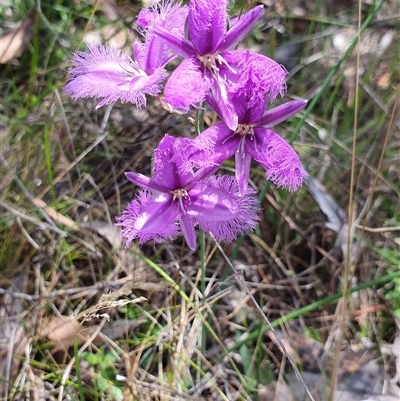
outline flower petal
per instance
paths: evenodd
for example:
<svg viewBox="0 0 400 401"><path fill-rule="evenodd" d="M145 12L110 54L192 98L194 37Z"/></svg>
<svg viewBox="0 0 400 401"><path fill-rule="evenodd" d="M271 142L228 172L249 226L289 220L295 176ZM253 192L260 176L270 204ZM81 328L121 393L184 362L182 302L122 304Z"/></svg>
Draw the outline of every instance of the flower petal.
<svg viewBox="0 0 400 401"><path fill-rule="evenodd" d="M127 179L136 185L146 190L151 190L159 192L168 192L169 188L162 184L157 182L153 179L136 172L126 172L125 175Z"/></svg>
<svg viewBox="0 0 400 401"><path fill-rule="evenodd" d="M182 215L180 220L179 223L186 242L189 248L194 251L196 248L196 243L195 220L187 215L186 216Z"/></svg>
<svg viewBox="0 0 400 401"><path fill-rule="evenodd" d="M254 8L246 13L236 20L236 21L226 34L224 39L219 48L220 52L231 49L237 44L251 31L254 26L262 16L263 12L263 6L261 5Z"/></svg>
<svg viewBox="0 0 400 401"><path fill-rule="evenodd" d="M248 138L242 137L241 142L237 151L235 155L235 176L239 186L239 193L244 194L247 190L250 173L251 160L251 156L246 152L246 143L251 142Z"/></svg>
<svg viewBox="0 0 400 401"><path fill-rule="evenodd" d="M177 35L160 26L156 26L152 32L153 33L161 38L166 41L171 49L181 56L185 57L189 57L197 53L195 50L192 43L183 37Z"/></svg>
<svg viewBox="0 0 400 401"><path fill-rule="evenodd" d="M170 60L174 58L165 46L162 45L162 40L154 35L152 35L152 38L144 43L140 42L134 42L134 56L140 66L146 74L150 75L155 73L156 69L160 67L164 67Z"/></svg>
<svg viewBox="0 0 400 401"><path fill-rule="evenodd" d="M220 0L216 1L204 0L191 0L189 5L188 26L189 36L197 53L202 56L208 54L212 54L217 51L221 42L224 38L226 32L228 15L227 14L227 10L228 0Z"/></svg>
<svg viewBox="0 0 400 401"><path fill-rule="evenodd" d="M238 212L237 205L231 195L227 192L211 186L205 183L194 186L189 192L190 204L186 205L187 214L198 221L203 221L214 222L221 221L232 218L233 215Z"/></svg>
<svg viewBox="0 0 400 401"><path fill-rule="evenodd" d="M292 147L282 138L276 133L271 130L260 127L254 128L255 136L255 141L246 143L246 150L255 160L267 170L266 178L274 182L276 186L285 188L292 191L297 190L302 184L304 179L307 175L300 161L298 156Z"/></svg>
<svg viewBox="0 0 400 401"><path fill-rule="evenodd" d="M238 116L233 104L231 100L228 96L227 86L226 85L226 80L219 75L218 75L212 80L211 92L215 102L218 104L218 110L222 119L228 127L232 130L236 130L238 123Z"/></svg>
<svg viewBox="0 0 400 401"><path fill-rule="evenodd" d="M240 139L240 137L230 130L224 122L219 122L204 131L198 136L192 140L191 153L188 154L188 160L192 166L196 168L213 166L222 164L226 160L233 156L238 148Z"/></svg>
<svg viewBox="0 0 400 401"><path fill-rule="evenodd" d="M145 191L140 191L139 193L126 208L120 217L117 217L117 221L116 225L122 227L121 235L126 241L127 249L135 238L139 238L141 244L152 239L159 243L167 239L171 239L179 233L179 228L176 223L180 216L179 209L177 203L172 203L172 196L163 194L156 197Z"/></svg>
<svg viewBox="0 0 400 401"><path fill-rule="evenodd" d="M290 101L286 103L266 111L262 117L258 122L257 125L262 126L265 128L269 128L287 119L301 110L306 106L307 100L303 99L299 100Z"/></svg>
<svg viewBox="0 0 400 401"><path fill-rule="evenodd" d="M142 9L138 15L137 20L137 25L145 30L154 26L160 26L177 35L183 36L185 23L189 10L187 6L181 4L174 1L167 0L165 1L159 2L151 7Z"/></svg>
<svg viewBox="0 0 400 401"><path fill-rule="evenodd" d="M187 147L188 138L176 138L166 134L160 142L154 152L154 182L161 187L166 187L171 191L185 188L188 184L192 182L194 176L193 172L185 167L185 158L180 158L180 150Z"/></svg>
<svg viewBox="0 0 400 401"><path fill-rule="evenodd" d="M174 158L179 159L178 166L180 174L190 174L189 180L187 184L190 187L192 183L200 181L215 173L218 169L220 165L212 160L207 158L208 153L200 149L193 145L193 140L186 138L180 138L185 140L179 145L179 151ZM195 168L195 172L193 172Z"/></svg>
<svg viewBox="0 0 400 401"><path fill-rule="evenodd" d="M216 239L232 242L240 234L254 229L259 218L257 214L260 210L253 190L248 190L241 196L239 192L238 184L234 178L226 175L224 176L219 175L210 177L202 184L190 191L191 205L187 207L188 214L196 219L201 229L212 232Z"/></svg>
<svg viewBox="0 0 400 401"><path fill-rule="evenodd" d="M153 27L162 27L172 34L183 39L184 33L185 21L188 14L188 7L171 1L163 1L152 7L142 9L138 16L137 21L139 27L145 38L144 43L140 43L135 50L135 58L143 69L148 74L153 74L156 69L161 66L165 66L174 56L171 52L171 48L168 42L153 33Z"/></svg>
<svg viewBox="0 0 400 401"><path fill-rule="evenodd" d="M211 82L203 72L202 74L200 62L194 57L189 57L182 62L174 71L169 78L165 87L164 94L164 99L166 103L170 104L173 108L185 112L183 113L189 112L189 106L198 107L199 103L203 101L211 85Z"/></svg>
<svg viewBox="0 0 400 401"><path fill-rule="evenodd" d="M272 59L250 51L235 50L227 52L223 52L223 56L230 68L221 65L220 71L220 75L231 83L228 90L230 100L233 104L236 111L239 117L239 123L245 123L250 124L259 120L264 113L267 99L270 102L274 101L279 94L283 95L286 89L285 78L287 74L286 70ZM236 74L232 74L232 69L239 72Z"/></svg>

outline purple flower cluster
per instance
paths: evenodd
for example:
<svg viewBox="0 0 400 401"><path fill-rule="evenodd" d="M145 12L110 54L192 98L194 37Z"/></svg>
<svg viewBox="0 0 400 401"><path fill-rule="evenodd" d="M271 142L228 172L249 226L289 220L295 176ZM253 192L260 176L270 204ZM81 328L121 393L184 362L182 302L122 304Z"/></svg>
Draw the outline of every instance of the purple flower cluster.
<svg viewBox="0 0 400 401"><path fill-rule="evenodd" d="M116 220L128 247L136 237L142 243L152 239L159 242L182 233L191 249L196 249L195 227L211 233L218 239L231 242L241 233L253 230L257 222L258 203L253 190L247 188L252 158L266 169L266 178L289 190L295 190L300 187L306 174L297 155L291 146L270 128L305 108L306 100L297 100L272 108L268 108L279 94L283 96L286 90L285 78L287 73L283 67L269 58L254 52L234 49L262 16L263 6L258 6L238 18L230 19L227 10L228 0L191 0L188 7L169 0L162 0L156 6L141 11L137 22L144 41L133 43L134 59L116 49L102 45L90 45L87 52L77 52L74 56L74 64L65 90L73 99L91 97L100 99L98 107L118 101L134 103L138 107L146 106L146 95L157 96L163 91L163 105L169 109L185 113L205 102L219 115L221 121L210 127L192 140L165 135L154 153L154 173L152 179L135 172L126 173L127 179L143 189ZM236 177L214 175L224 161L235 155ZM167 64L177 56L183 60L170 76L166 69Z"/></svg>

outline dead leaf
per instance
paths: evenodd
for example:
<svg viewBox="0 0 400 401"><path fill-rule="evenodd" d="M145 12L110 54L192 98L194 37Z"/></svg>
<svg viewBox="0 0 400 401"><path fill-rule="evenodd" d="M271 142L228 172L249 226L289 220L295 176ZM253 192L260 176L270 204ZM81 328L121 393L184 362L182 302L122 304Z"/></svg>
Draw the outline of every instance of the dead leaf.
<svg viewBox="0 0 400 401"><path fill-rule="evenodd" d="M83 343L90 337L92 330L91 328L87 328L81 325L76 319L65 316L54 316L43 320L39 333L39 338L48 339L54 346L53 351L68 349L74 342L74 338L79 345Z"/></svg>
<svg viewBox="0 0 400 401"><path fill-rule="evenodd" d="M82 227L95 231L101 236L107 240L114 250L118 250L123 248L122 243L122 239L120 233L120 229L115 226L103 221L89 221L91 222L83 223Z"/></svg>
<svg viewBox="0 0 400 401"><path fill-rule="evenodd" d="M21 22L18 26L0 38L0 63L4 64L20 55L28 42L30 41L32 37L36 11L32 9Z"/></svg>
<svg viewBox="0 0 400 401"><path fill-rule="evenodd" d="M340 208L340 207L334 198L329 194L325 188L316 178L308 177L307 181L308 187L307 187L310 193L327 219L326 227L338 233L339 233L341 229L346 221L346 214L344 210Z"/></svg>

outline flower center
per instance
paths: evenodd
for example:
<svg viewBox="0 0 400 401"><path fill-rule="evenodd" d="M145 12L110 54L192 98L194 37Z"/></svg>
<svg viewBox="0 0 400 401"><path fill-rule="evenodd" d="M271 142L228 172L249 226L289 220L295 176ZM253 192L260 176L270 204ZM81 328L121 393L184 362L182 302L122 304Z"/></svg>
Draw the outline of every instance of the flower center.
<svg viewBox="0 0 400 401"><path fill-rule="evenodd" d="M141 81L137 78L145 77L147 76L146 72L142 70L136 61L130 60L129 64L123 63L125 64L119 63L122 70L126 73L125 80L125 84L118 84L118 88L123 91L131 91L138 90L141 88L136 88L135 85L142 85Z"/></svg>
<svg viewBox="0 0 400 401"><path fill-rule="evenodd" d="M252 141L254 138L254 128L252 125L244 124L238 124L238 125L235 131L235 134L237 134L243 137L244 136L248 136Z"/></svg>
<svg viewBox="0 0 400 401"><path fill-rule="evenodd" d="M138 63L130 58L128 63L125 62L123 63L120 62L119 64L122 70L123 70L129 75L126 77L126 81L129 82L134 79L138 77L143 77L147 76L146 72L142 70L142 69Z"/></svg>
<svg viewBox="0 0 400 401"><path fill-rule="evenodd" d="M241 137L240 143L243 148L245 141L246 137L251 140L253 141L255 137L254 130L254 126L246 124L238 124L238 125L235 131L221 143L224 144L230 139L238 135Z"/></svg>
<svg viewBox="0 0 400 401"><path fill-rule="evenodd" d="M183 215L186 215L185 204L184 206L183 200L189 200L190 203L190 198L188 193L186 189L177 189L169 192L173 195L173 197L172 201L174 202L174 201L178 200L179 207Z"/></svg>
<svg viewBox="0 0 400 401"><path fill-rule="evenodd" d="M203 56L198 55L197 57L199 60L210 73L214 75L218 75L219 71L219 66L221 65L225 65L231 72L236 74L236 72L220 54L207 54Z"/></svg>
<svg viewBox="0 0 400 401"><path fill-rule="evenodd" d="M189 199L189 197L188 193L186 189L177 189L173 191L171 191L171 193L173 196L173 201L181 199Z"/></svg>
<svg viewBox="0 0 400 401"><path fill-rule="evenodd" d="M218 54L209 54L202 56L198 56L198 58L202 63L206 69L208 69L211 73L215 72L214 73L218 71L219 69L218 67L220 63L219 56Z"/></svg>

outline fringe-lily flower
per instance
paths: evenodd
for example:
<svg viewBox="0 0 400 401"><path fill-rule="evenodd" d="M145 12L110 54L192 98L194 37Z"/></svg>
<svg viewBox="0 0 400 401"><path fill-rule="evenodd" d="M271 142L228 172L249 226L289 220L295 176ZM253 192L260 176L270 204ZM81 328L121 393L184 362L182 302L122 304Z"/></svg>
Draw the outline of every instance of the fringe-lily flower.
<svg viewBox="0 0 400 401"><path fill-rule="evenodd" d="M162 89L162 82L167 77L167 72L164 67L175 55L168 44L153 33L153 25L164 27L178 37L183 36L184 26L188 11L187 7L164 0L158 8L146 9L142 10L138 17L138 24L144 37L144 42L135 42L133 46L134 60L119 49L100 44L96 45L88 45L88 52L76 52L73 59L74 65L70 70L70 79L64 89L73 99L94 97L100 99L97 107L118 101L134 103L139 108L146 105L146 95L157 96Z"/></svg>
<svg viewBox="0 0 400 401"><path fill-rule="evenodd" d="M235 20L229 21L227 10L228 0L191 0L189 5L188 24L188 39L177 36L162 27L155 27L154 32L166 41L177 53L185 58L168 79L164 92L164 101L174 109L187 112L190 106L197 107L206 97L210 92L218 104L221 116L229 128L236 129L238 117L228 95L228 89L231 84L237 84L238 74L242 64L254 55L261 59L259 64L261 76L266 74L273 79L274 86L270 92L281 92L286 74L285 70L274 61L266 57L248 51L232 50L239 41L248 34L255 24L262 17L263 6L256 7Z"/></svg>
<svg viewBox="0 0 400 401"><path fill-rule="evenodd" d="M117 225L122 227L121 236L125 238L127 248L136 237L143 243L151 239L160 242L166 239L173 239L178 233L182 232L190 249L194 250L196 246L196 239L195 226L212 233L217 239L231 242L240 234L254 229L257 221L258 203L253 191L249 190L240 196L236 180L229 176L211 176L216 167L202 168L194 172L187 169L182 158L181 150L188 146L187 139L179 139L165 135L155 151L154 160L154 174L152 178L133 172L126 173L127 178L135 184L144 189L134 199L117 219Z"/></svg>
<svg viewBox="0 0 400 401"><path fill-rule="evenodd" d="M242 92L236 97L234 105L239 116L239 123L236 130L232 130L223 122L219 122L206 130L193 140L191 146L192 151L187 158L189 165L197 167L203 167L221 164L227 159L235 155L235 165L236 177L241 193L246 193L250 171L250 164L252 158L266 169L266 178L271 180L279 187L281 186L289 190L296 190L301 186L306 175L298 156L292 147L281 137L269 128L285 120L305 107L307 100L294 100L271 109L263 113L261 107L248 107L249 98ZM264 102L262 107L266 107ZM214 104L215 109L218 105Z"/></svg>

